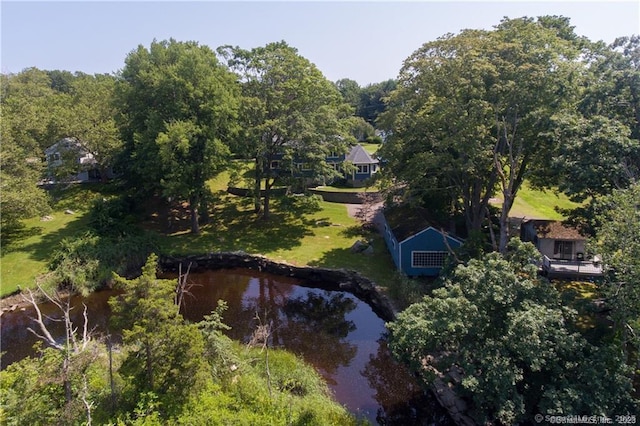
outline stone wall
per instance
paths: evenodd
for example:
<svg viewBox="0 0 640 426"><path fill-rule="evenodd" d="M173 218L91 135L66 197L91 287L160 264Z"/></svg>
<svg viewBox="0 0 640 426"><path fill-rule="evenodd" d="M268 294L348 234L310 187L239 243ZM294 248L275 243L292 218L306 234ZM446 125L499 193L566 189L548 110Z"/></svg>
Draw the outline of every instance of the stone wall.
<svg viewBox="0 0 640 426"><path fill-rule="evenodd" d="M382 201L382 197L379 192L342 192L326 191L315 189L310 189L310 192L322 196L323 201L347 204L365 204L365 194L369 196L369 201L375 203Z"/></svg>
<svg viewBox="0 0 640 426"><path fill-rule="evenodd" d="M239 252L221 252L181 257L162 256L159 263L162 270L168 272L177 272L181 263L184 271L191 263L191 271L242 268L250 269L268 273L296 278L302 281L300 285L328 290L348 292L369 305L380 318L387 322L395 319L395 312L388 298L379 292L373 282L354 271L339 269L301 267L275 262L260 256L255 256Z"/></svg>
<svg viewBox="0 0 640 426"><path fill-rule="evenodd" d="M228 187L227 190L228 193L233 195L245 197L251 196L252 191L251 189L235 187ZM286 192L286 188L271 188L271 195L284 195ZM265 196L265 190L261 188L261 196Z"/></svg>

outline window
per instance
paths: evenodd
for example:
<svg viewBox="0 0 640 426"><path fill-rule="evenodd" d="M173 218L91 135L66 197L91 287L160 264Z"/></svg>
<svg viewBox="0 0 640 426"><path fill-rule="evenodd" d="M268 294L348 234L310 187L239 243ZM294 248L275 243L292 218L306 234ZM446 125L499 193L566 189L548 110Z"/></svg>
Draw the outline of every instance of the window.
<svg viewBox="0 0 640 426"><path fill-rule="evenodd" d="M441 268L448 254L447 252L435 251L412 251L412 267L417 268Z"/></svg>
<svg viewBox="0 0 640 426"><path fill-rule="evenodd" d="M328 157L329 158L338 158L339 156L336 151L331 151Z"/></svg>
<svg viewBox="0 0 640 426"><path fill-rule="evenodd" d="M573 241L554 240L554 258L565 259L572 259L573 255Z"/></svg>
<svg viewBox="0 0 640 426"><path fill-rule="evenodd" d="M311 170L311 166L310 163L301 163L300 165L299 163L300 170L305 171Z"/></svg>
<svg viewBox="0 0 640 426"><path fill-rule="evenodd" d="M277 160L273 160L275 161L271 161L270 166L271 169L278 169L280 166L280 162Z"/></svg>
<svg viewBox="0 0 640 426"><path fill-rule="evenodd" d="M369 165L367 164L362 165L362 164L356 166L356 173L360 174L364 174L369 173Z"/></svg>

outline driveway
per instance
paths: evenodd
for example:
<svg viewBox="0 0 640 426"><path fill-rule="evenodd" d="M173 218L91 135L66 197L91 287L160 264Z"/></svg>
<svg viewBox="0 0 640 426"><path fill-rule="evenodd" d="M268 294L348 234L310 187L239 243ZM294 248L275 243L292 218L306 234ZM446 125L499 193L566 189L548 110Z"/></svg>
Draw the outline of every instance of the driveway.
<svg viewBox="0 0 640 426"><path fill-rule="evenodd" d="M384 231L384 222L382 212L383 206L383 202L380 202L367 206L363 204L345 204L349 216L356 218L360 218L358 216L363 208L368 210L364 219L367 222L373 223L377 230L382 235Z"/></svg>

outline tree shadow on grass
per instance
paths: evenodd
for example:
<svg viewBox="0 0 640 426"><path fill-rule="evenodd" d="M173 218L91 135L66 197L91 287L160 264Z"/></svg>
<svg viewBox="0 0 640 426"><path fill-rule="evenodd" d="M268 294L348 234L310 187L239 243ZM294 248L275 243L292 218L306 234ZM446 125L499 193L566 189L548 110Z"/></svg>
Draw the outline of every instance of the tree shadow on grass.
<svg viewBox="0 0 640 426"><path fill-rule="evenodd" d="M26 239L43 233L43 227L35 226L37 227L28 227L21 223L17 226L6 229L2 229L1 240L2 238L2 253L8 253L21 249L20 242Z"/></svg>
<svg viewBox="0 0 640 426"><path fill-rule="evenodd" d="M63 226L53 231L42 234L42 237L38 241L18 247L16 247L16 251L26 252L30 258L39 261L48 261L51 257L52 252L58 249L61 241L66 238L72 238L80 235L87 230L87 217L79 215L77 218L68 222Z"/></svg>
<svg viewBox="0 0 640 426"><path fill-rule="evenodd" d="M310 220L303 214L299 215L295 212L274 209L268 221L261 219L253 210L251 200L228 197L219 202L212 211L209 223L201 227L201 235L195 235L185 231L168 236L162 243L167 252L174 254L184 254L203 253L215 251L242 251L254 254L263 254L285 249L291 249L301 245L303 237L314 234L312 229L317 226L314 220Z"/></svg>

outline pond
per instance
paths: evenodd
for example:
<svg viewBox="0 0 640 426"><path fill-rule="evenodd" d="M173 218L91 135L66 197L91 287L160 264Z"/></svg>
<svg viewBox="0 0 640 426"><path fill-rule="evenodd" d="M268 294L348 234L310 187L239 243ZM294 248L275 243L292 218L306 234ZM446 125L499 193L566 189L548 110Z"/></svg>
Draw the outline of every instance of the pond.
<svg viewBox="0 0 640 426"><path fill-rule="evenodd" d="M232 328L227 333L233 339L247 343L259 322L270 324L272 330L269 343L271 347L281 347L297 354L314 366L327 382L337 400L358 416L364 417L374 424L450 424L448 417L432 396L424 394L406 368L393 360L386 346L384 323L368 305L348 293L323 290L306 286L300 280L248 270L236 269L210 271L190 274L189 280L192 284L183 306L183 317L197 322L214 309L219 299L225 300L228 305L223 321ZM30 324L30 311L5 313L2 317L2 350L7 352L2 360L3 366L29 355L35 339L26 329ZM106 330L109 313L107 301L114 291L100 291L82 300L88 307L89 316L97 330ZM54 308L43 303L43 313L53 314ZM72 302L80 306L81 298L75 298ZM81 309L75 309L77 315Z"/></svg>

